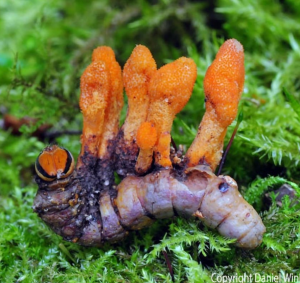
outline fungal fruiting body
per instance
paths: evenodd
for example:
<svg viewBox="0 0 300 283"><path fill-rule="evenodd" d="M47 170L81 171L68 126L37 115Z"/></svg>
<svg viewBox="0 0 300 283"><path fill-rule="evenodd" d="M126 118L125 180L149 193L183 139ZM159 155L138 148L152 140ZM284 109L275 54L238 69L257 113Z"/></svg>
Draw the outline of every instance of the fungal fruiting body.
<svg viewBox="0 0 300 283"><path fill-rule="evenodd" d="M208 163L214 172L220 161L222 155L223 143L227 128L235 118L237 114L239 100L243 90L245 73L244 68L244 54L242 45L237 40L228 40L222 45L217 54L215 59L207 71L204 80L204 88L206 104L206 111L202 120L199 126L198 133L192 144L188 150L186 156L188 160L188 166L194 166L200 163L199 161Z"/></svg>
<svg viewBox="0 0 300 283"><path fill-rule="evenodd" d="M238 103L243 87L244 79L243 46L237 41L231 38L222 45L215 60L209 68L205 77L204 84L206 99L206 111L195 139L184 158L174 155L170 156L171 129L174 117L189 100L196 78L196 65L192 60L183 57L156 70L156 64L150 52L145 46L137 45L124 68L123 79L129 102L129 107L124 125L118 130L119 113L123 104L121 70L111 49L107 47L100 47L94 51L91 64L82 75L80 105L84 119L82 138L82 147L76 167L64 168L67 163L62 163L59 170L68 172L67 178L60 178L51 168L56 166L56 156L68 156L57 146L51 148L47 147L38 158L36 165L38 190L33 208L52 230L67 240L86 246L101 246L105 241L114 242L119 241L132 230L137 230L149 225L156 219L168 218L177 215L185 217L199 217L207 226L217 229L221 235L238 240L235 245L245 248L254 248L261 243L265 228L257 212L243 198L239 192L235 181L229 176L217 176L213 173L221 158L224 138L227 128L236 117ZM117 187L114 183L114 172L118 173L123 179ZM43 168L44 158L52 160L52 167L46 168L47 173Z"/></svg>

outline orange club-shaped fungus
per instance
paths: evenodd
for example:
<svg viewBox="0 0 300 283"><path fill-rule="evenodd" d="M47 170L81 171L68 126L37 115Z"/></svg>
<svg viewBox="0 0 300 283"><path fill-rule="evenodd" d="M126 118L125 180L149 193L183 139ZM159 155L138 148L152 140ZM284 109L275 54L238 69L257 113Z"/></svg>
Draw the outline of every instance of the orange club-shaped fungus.
<svg viewBox="0 0 300 283"><path fill-rule="evenodd" d="M208 164L214 171L218 165L222 157L224 138L228 127L236 117L238 109L239 100L243 90L245 73L244 66L244 54L243 47L236 39L229 39L220 48L215 59L207 71L204 80L204 89L206 101L206 112L199 126L198 132L196 137L186 154L186 159L189 167L194 166L200 163Z"/></svg>
<svg viewBox="0 0 300 283"><path fill-rule="evenodd" d="M116 60L115 55L113 51L110 47L102 46L97 48L93 51L92 58L92 62L105 62L109 72L110 78L110 90L109 95L107 101L107 107L105 111L103 130L101 141L98 151L98 158L111 158L110 153L108 150L109 142L115 139L119 129L119 125L120 113L122 108L124 104L123 97L123 84L121 67Z"/></svg>
<svg viewBox="0 0 300 283"><path fill-rule="evenodd" d="M82 146L80 155L77 166L79 169L84 161L82 159L86 152L91 156L102 158L107 155L107 149L109 140L114 139L118 131L119 115L121 109L123 105L123 96L122 98L123 87L121 69L115 59L115 55L110 47L103 46L94 50L92 57L92 62L85 70L81 78L81 82L80 86L81 90L79 105L83 115L83 130L81 138Z"/></svg>
<svg viewBox="0 0 300 283"><path fill-rule="evenodd" d="M131 142L136 135L139 127L146 119L149 106L149 102L148 85L152 77L156 71L156 64L153 58L151 53L148 48L142 45L137 45L134 49L131 55L127 61L124 67L123 73L124 81L124 85L128 99L128 109L126 119L123 127L124 133L124 137L126 142Z"/></svg>
<svg viewBox="0 0 300 283"><path fill-rule="evenodd" d="M193 60L189 58L181 57L173 62L165 65L156 72L150 82L149 86L150 104L147 119L150 122L154 124L157 130L158 141L154 149L155 164L165 167L171 167L172 165L170 158L170 144L171 138L170 134L174 118L184 107L190 98L197 75L197 67Z"/></svg>
<svg viewBox="0 0 300 283"><path fill-rule="evenodd" d="M117 169L117 173L122 176L134 173L135 164L139 149L136 143L136 138L137 132L140 126L146 119L149 107L149 100L150 102L148 86L150 81L157 69L155 60L153 58L151 53L148 48L142 45L137 45L130 56L125 65L123 71L123 77L124 85L128 101L128 108L125 121L119 132L115 149L117 155L116 159Z"/></svg>

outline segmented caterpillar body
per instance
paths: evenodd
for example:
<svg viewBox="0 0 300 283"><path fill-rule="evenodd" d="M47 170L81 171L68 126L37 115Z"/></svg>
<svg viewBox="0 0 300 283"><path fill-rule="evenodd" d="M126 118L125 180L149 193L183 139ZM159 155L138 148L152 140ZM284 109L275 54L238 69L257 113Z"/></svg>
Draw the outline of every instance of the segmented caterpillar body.
<svg viewBox="0 0 300 283"><path fill-rule="evenodd" d="M208 226L216 229L224 236L237 239L237 245L246 248L253 248L260 244L265 228L257 212L241 196L233 179L227 176L215 176L208 166L200 165L188 169L184 176L176 177L176 172L166 169L149 174L143 177L131 176L126 177L113 191L102 191L99 184L92 187L81 182L87 178L80 178L75 173L69 180L69 184L64 183L56 183L54 190L40 182L40 187L34 203L34 209L45 222L58 234L66 240L75 242L87 246L101 246L105 241L114 242L121 240L130 230L138 230L149 225L156 219L168 218L177 215L187 217L197 216Z"/></svg>

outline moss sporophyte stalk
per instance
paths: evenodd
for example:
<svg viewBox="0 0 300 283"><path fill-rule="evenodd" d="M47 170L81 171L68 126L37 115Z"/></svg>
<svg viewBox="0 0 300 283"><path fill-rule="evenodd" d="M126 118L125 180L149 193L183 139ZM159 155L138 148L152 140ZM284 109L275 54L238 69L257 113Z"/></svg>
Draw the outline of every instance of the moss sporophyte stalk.
<svg viewBox="0 0 300 283"><path fill-rule="evenodd" d="M156 70L156 64L149 50L144 46L138 45L133 51L124 68L122 77L121 69L111 48L104 46L95 49L92 56L92 62L86 69L81 78L80 106L83 116L83 130L81 138L82 145L76 168L72 166L72 158L67 150L56 146L48 147L38 157L36 164L38 190L34 203L34 209L50 228L66 240L86 246L102 246L104 242L116 242L122 239L132 230L138 230L149 225L156 219L168 218L175 215L187 217L197 217L210 227L218 230L221 235L236 240L236 246L244 248L254 248L261 244L265 228L260 217L251 205L246 202L238 191L237 184L231 177L221 175L217 176L213 173L221 160L224 138L228 127L237 116L238 106L244 83L244 54L243 47L235 38L225 41L205 75L204 84L206 110L194 141L184 157L171 150L171 130L174 119L190 99L197 75L196 65L191 58L182 57ZM123 105L123 83L128 97L129 105L124 125L119 129L120 112ZM114 181L114 171L123 179L117 187Z"/></svg>

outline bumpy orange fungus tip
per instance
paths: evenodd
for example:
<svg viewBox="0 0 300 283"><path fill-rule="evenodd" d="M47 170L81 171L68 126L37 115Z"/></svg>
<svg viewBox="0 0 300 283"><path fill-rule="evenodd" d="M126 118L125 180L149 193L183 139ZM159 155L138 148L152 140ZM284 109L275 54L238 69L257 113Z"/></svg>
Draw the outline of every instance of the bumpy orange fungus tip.
<svg viewBox="0 0 300 283"><path fill-rule="evenodd" d="M114 52L110 47L105 46L101 46L94 49L92 57L92 62L103 62L106 64L107 68L109 71L111 76L112 90L112 91L116 91L118 94L120 93L122 94L123 86L121 71L121 67L120 66L116 60ZM123 107L123 97L122 95L118 95L117 96L117 99L121 101Z"/></svg>
<svg viewBox="0 0 300 283"><path fill-rule="evenodd" d="M149 122L143 122L139 128L137 132L137 134L136 141L140 149L144 150L153 148L156 143L157 139L157 132L155 127L153 123Z"/></svg>
<svg viewBox="0 0 300 283"><path fill-rule="evenodd" d="M103 61L106 63L115 61L115 56L114 52L110 47L106 46L100 46L95 49L94 50L92 56L92 62L99 61Z"/></svg>
<svg viewBox="0 0 300 283"><path fill-rule="evenodd" d="M90 64L86 69L81 77L81 84L80 107L84 115L85 114L89 114L90 111L92 111L91 116L94 115L96 120L97 111L106 107L106 104L110 87L110 79L108 70L105 63L101 61L97 61Z"/></svg>
<svg viewBox="0 0 300 283"><path fill-rule="evenodd" d="M156 68L156 64L150 51L146 46L141 45L137 45L133 50L132 53L127 62L128 65L132 66L135 70L135 72L141 72L146 69L151 68L149 69L155 70Z"/></svg>
<svg viewBox="0 0 300 283"><path fill-rule="evenodd" d="M182 110L182 109L188 101L192 93L193 88L197 75L197 68L195 63L191 58L181 57L173 62L166 65L160 68L154 76L150 83L149 87L149 91L151 95L151 99L156 100L163 100L168 104L175 114Z"/></svg>
<svg viewBox="0 0 300 283"><path fill-rule="evenodd" d="M134 49L131 55L127 61L124 67L123 75L124 79L124 84L128 98L137 99L143 98L147 93L147 85L149 81L153 74L157 69L155 61L153 58L151 53L148 48L142 45L137 45Z"/></svg>
<svg viewBox="0 0 300 283"><path fill-rule="evenodd" d="M207 108L213 107L220 122L227 128L235 118L237 114L238 103L243 90L245 73L244 64L244 56L243 47L236 39L229 39L220 48L216 56L216 58L208 69L205 76L204 83L204 89L207 100Z"/></svg>

